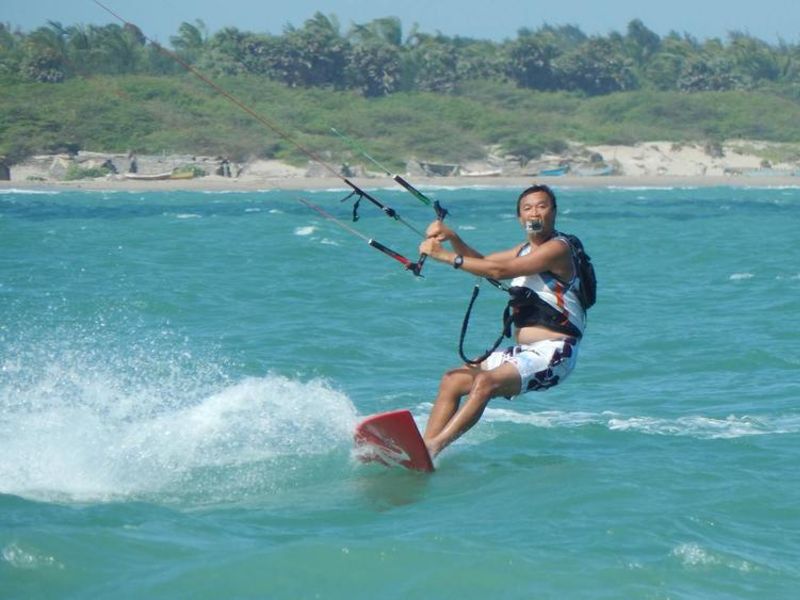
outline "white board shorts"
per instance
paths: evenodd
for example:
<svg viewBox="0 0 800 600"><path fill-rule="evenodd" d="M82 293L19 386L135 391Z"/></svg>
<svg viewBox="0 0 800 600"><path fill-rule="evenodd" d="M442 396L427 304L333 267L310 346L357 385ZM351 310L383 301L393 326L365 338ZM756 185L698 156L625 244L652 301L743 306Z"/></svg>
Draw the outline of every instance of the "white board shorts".
<svg viewBox="0 0 800 600"><path fill-rule="evenodd" d="M482 370L491 370L507 363L513 364L521 376L521 384L520 395L527 392L545 390L562 382L573 370L577 361L579 342L577 338L570 337L560 340L544 340L529 344L510 346L503 350L494 351L481 365Z"/></svg>

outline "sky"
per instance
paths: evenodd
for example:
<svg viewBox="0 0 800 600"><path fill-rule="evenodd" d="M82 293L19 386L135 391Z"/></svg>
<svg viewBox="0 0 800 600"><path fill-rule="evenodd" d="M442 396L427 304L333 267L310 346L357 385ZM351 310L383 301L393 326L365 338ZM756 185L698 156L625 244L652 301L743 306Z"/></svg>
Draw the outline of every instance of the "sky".
<svg viewBox="0 0 800 600"><path fill-rule="evenodd" d="M416 23L422 32L500 41L515 38L520 27L535 29L542 25L577 25L584 33L604 35L612 31L625 32L628 22L637 18L662 37L672 31L687 33L701 40L715 37L726 39L730 31L742 31L774 45L782 40L793 45L800 43L800 3L796 0L762 0L755 2L740 0L427 0L176 0L100 0L126 20L135 24L151 39L167 44L182 22L202 19L211 34L229 25L250 32L281 34L287 24L299 27L317 12L337 17L344 34L353 23L365 23L378 17L395 16L401 19L405 36ZM49 19L65 25L86 24L106 24L118 21L90 0L0 0L0 22L28 31L45 25Z"/></svg>

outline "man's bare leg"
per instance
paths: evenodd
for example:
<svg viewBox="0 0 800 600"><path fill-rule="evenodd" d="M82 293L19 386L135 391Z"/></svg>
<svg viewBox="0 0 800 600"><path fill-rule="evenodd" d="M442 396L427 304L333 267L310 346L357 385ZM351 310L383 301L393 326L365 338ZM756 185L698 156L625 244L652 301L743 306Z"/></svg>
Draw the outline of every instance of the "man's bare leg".
<svg viewBox="0 0 800 600"><path fill-rule="evenodd" d="M436 456L443 449L462 435L478 422L490 399L499 396L512 396L519 393L521 383L519 373L514 365L507 363L495 369L488 371L476 371L472 376L472 382L466 402L459 408L458 403L442 403L441 418L446 414L445 408L455 408L446 424L435 433L429 436L426 428L425 442L432 457Z"/></svg>
<svg viewBox="0 0 800 600"><path fill-rule="evenodd" d="M425 430L424 439L432 438L439 434L451 419L458 409L461 402L461 398L470 392L475 376L481 369L475 367L463 366L449 371L442 377L438 393L429 417Z"/></svg>

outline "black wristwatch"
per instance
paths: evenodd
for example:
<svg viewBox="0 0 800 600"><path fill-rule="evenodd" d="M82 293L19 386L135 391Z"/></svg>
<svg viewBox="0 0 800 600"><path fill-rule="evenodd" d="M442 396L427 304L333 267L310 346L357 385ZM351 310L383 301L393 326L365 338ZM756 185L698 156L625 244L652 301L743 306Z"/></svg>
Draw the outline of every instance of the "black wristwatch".
<svg viewBox="0 0 800 600"><path fill-rule="evenodd" d="M464 257L461 255L456 255L454 259L452 264L454 269L458 269L462 267L464 261Z"/></svg>

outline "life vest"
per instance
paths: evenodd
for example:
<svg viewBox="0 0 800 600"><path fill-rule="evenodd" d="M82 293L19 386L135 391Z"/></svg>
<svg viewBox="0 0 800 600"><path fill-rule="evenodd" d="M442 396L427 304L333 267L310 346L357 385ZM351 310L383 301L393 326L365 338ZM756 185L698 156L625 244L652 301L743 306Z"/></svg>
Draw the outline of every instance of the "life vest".
<svg viewBox="0 0 800 600"><path fill-rule="evenodd" d="M577 262L569 240L560 234L553 237L570 247L573 266L573 278L567 282L562 281L551 272L547 271L529 275L515 277L510 283L509 292L511 296L509 303L510 314L515 327L519 328L527 326L543 326L558 332L577 337L582 337L586 324L586 313L581 301L580 291L581 281ZM524 256L531 252L531 245L527 242L519 251L518 256Z"/></svg>

